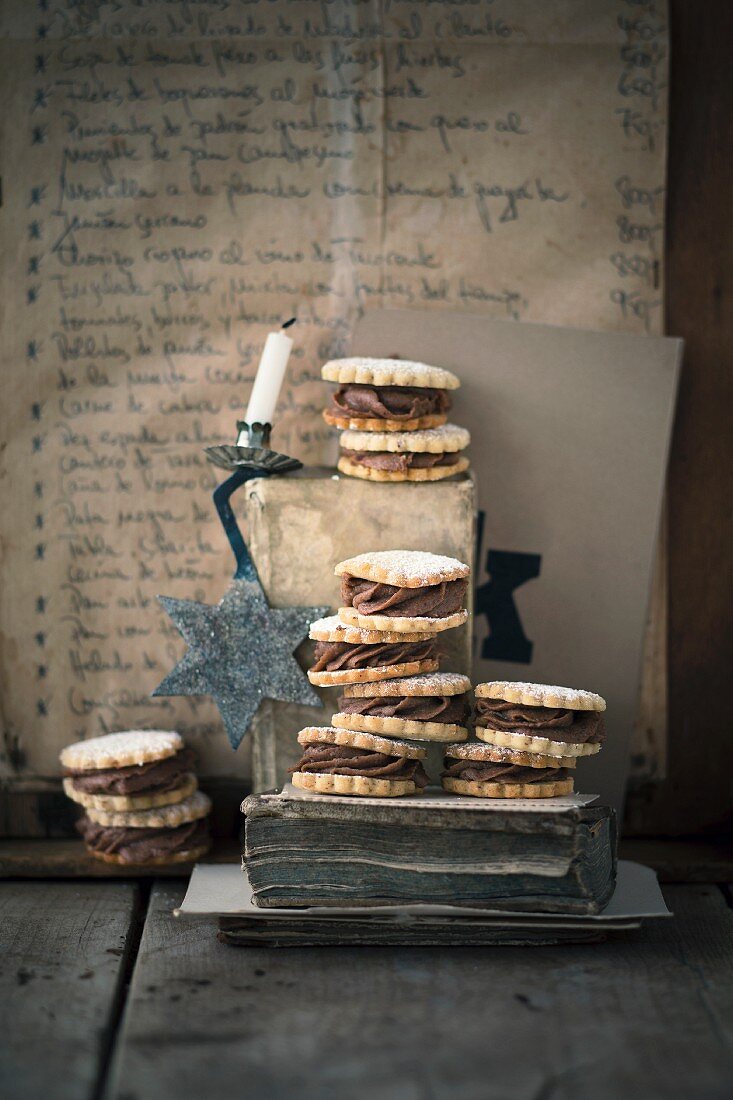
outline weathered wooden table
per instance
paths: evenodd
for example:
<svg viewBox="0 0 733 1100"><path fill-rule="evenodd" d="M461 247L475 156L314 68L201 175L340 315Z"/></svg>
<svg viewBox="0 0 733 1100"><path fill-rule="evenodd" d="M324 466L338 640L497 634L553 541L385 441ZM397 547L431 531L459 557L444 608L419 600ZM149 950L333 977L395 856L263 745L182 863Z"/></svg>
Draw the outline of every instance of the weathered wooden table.
<svg viewBox="0 0 733 1100"><path fill-rule="evenodd" d="M0 1094L4 1099L121 1100L251 1097L341 1098L542 1100L632 1098L675 1100L729 1099L733 1093L733 911L726 884L673 884L663 888L676 917L595 945L542 948L440 948L241 949L219 944L212 925L177 920L170 914L185 890L182 879L123 881L16 880L0 883L0 1012Z"/></svg>

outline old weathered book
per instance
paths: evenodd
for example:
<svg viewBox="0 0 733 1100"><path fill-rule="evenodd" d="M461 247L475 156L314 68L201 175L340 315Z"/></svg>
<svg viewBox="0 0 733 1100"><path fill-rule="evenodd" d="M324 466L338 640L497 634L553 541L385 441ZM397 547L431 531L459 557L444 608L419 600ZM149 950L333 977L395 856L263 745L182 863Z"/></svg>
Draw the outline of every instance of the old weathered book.
<svg viewBox="0 0 733 1100"><path fill-rule="evenodd" d="M613 893L616 875L616 817L611 807L580 804L581 799L554 800L552 808L538 805L539 800L526 800L522 808L484 804L435 791L424 797L395 801L298 795L287 791L249 796L242 805L245 821L244 861L257 907L318 906L374 906L397 903L449 904L537 913L598 914Z"/></svg>

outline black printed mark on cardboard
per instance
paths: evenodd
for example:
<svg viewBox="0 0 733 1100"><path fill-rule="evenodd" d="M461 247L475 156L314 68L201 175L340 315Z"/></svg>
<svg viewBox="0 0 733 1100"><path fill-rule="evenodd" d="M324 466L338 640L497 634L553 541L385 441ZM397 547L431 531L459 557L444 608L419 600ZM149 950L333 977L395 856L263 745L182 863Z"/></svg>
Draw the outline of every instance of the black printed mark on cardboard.
<svg viewBox="0 0 733 1100"><path fill-rule="evenodd" d="M495 550L489 550L487 554L486 567L489 579L477 588L475 599L475 615L486 615L489 631L481 646L481 658L529 664L532 658L533 642L526 636L514 599L514 593L521 585L539 576L541 567L541 554Z"/></svg>

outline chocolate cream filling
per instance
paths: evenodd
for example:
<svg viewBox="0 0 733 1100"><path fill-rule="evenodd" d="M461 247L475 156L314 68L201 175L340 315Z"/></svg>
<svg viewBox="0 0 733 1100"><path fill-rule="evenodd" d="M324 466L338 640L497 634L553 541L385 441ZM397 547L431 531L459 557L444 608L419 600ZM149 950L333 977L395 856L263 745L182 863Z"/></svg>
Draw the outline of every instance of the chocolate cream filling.
<svg viewBox="0 0 733 1100"><path fill-rule="evenodd" d="M419 452L399 452L362 451L350 450L342 447L340 454L356 464L380 470L403 472L411 468L429 468L456 465L461 457L460 452L441 453Z"/></svg>
<svg viewBox="0 0 733 1100"><path fill-rule="evenodd" d="M568 709L521 705L496 699L479 698L476 702L476 725L483 727L533 736L538 735L553 740L571 743L602 743L605 738L605 725L601 713L592 711L575 711Z"/></svg>
<svg viewBox="0 0 733 1100"><path fill-rule="evenodd" d="M443 696L423 697L392 697L380 696L365 698L353 698L342 696L338 699L339 710L343 713L367 715L381 717L394 717L406 720L429 721L462 725L470 715L470 707L465 694L448 697Z"/></svg>
<svg viewBox="0 0 733 1100"><path fill-rule="evenodd" d="M75 825L82 836L87 847L96 852L119 855L124 862L143 863L151 859L167 856L198 847L209 842L208 820L201 819L173 828L140 828L101 826L85 815Z"/></svg>
<svg viewBox="0 0 733 1100"><path fill-rule="evenodd" d="M194 752L188 748L184 748L172 756L159 760L136 765L90 771L67 769L65 774L73 779L73 788L81 793L124 795L153 792L158 793L174 790L179 786L184 775L192 770L195 760Z"/></svg>
<svg viewBox="0 0 733 1100"><path fill-rule="evenodd" d="M430 781L420 761L347 746L327 744L310 744L305 747L301 760L290 771L357 776L372 778L385 778L395 780L412 780L418 788L424 788Z"/></svg>
<svg viewBox="0 0 733 1100"><path fill-rule="evenodd" d="M424 416L446 413L452 405L447 391L430 388L389 386L379 387L360 384L341 385L331 396L330 412L338 417L378 419L401 421L420 418Z"/></svg>
<svg viewBox="0 0 733 1100"><path fill-rule="evenodd" d="M488 761L462 760L453 761L446 758L444 771L440 774L444 777L450 777L468 781L519 784L528 784L567 779L571 775L566 768L531 768L526 766L496 763Z"/></svg>
<svg viewBox="0 0 733 1100"><path fill-rule="evenodd" d="M315 662L309 671L316 672L327 671L332 672L355 669L371 668L433 659L437 659L437 649L435 641L431 640L416 643L372 644L353 644L341 642L317 641L314 652Z"/></svg>
<svg viewBox="0 0 733 1100"><path fill-rule="evenodd" d="M345 605L354 607L360 614L367 615L378 614L398 616L418 616L441 617L455 613L463 608L468 586L468 578L460 578L435 584L412 588L400 587L358 578L347 573L341 576L341 595Z"/></svg>

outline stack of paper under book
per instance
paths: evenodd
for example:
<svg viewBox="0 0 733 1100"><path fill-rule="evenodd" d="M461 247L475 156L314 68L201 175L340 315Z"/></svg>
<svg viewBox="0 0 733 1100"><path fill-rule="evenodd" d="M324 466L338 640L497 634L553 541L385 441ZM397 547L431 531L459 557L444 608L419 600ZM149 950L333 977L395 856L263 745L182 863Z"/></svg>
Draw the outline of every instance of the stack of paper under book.
<svg viewBox="0 0 733 1100"><path fill-rule="evenodd" d="M653 871L636 863L619 861L617 887L605 908L598 914L527 913L520 910L421 904L371 906L316 906L305 908L260 908L253 903L250 882L236 865L199 865L194 870L187 894L176 916L193 919L218 919L219 940L232 945L284 947L288 946L409 945L421 946L536 945L598 942L615 932L639 929L643 920L669 916Z"/></svg>

